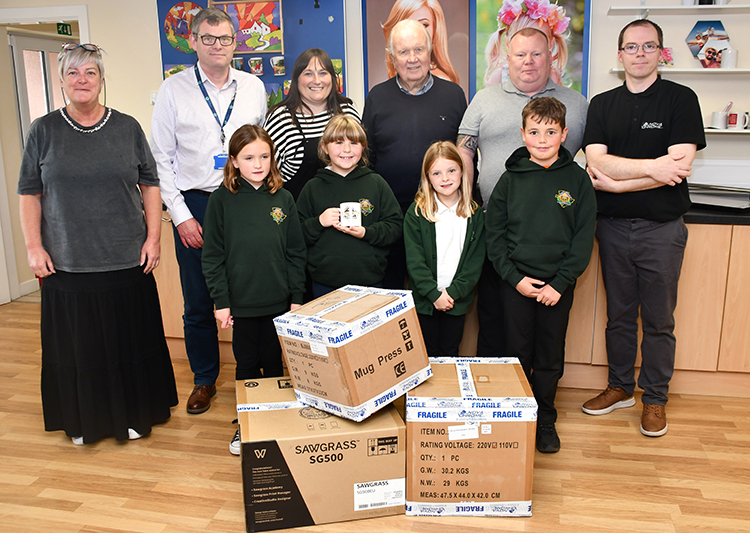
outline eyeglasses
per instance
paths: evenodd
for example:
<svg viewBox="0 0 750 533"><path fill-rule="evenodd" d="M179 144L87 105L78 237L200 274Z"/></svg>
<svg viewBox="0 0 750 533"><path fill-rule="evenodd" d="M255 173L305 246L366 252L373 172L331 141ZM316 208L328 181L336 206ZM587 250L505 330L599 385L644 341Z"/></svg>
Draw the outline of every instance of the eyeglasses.
<svg viewBox="0 0 750 533"><path fill-rule="evenodd" d="M207 46L213 46L217 40L217 39L222 46L229 46L235 41L235 36L233 35L214 36L209 34L200 35L194 34L197 37L199 37L202 43Z"/></svg>
<svg viewBox="0 0 750 533"><path fill-rule="evenodd" d="M640 48L643 52L648 54L656 52L661 47L656 43L651 42L640 45L632 43L628 44L619 49L629 55L636 54Z"/></svg>
<svg viewBox="0 0 750 533"><path fill-rule="evenodd" d="M74 50L79 47L80 47L87 51L91 52L95 52L104 51L104 49L94 44L90 43L86 43L82 44L73 42L63 43L61 49L61 53Z"/></svg>

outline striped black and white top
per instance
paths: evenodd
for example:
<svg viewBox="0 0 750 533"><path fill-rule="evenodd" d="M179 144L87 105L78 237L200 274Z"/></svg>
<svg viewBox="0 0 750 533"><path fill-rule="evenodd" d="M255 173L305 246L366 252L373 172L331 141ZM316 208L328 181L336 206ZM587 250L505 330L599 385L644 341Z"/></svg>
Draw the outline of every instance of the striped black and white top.
<svg viewBox="0 0 750 533"><path fill-rule="evenodd" d="M293 122L291 112L283 106L276 109L267 119L264 126L274 143L277 151L276 159L284 181L289 181L295 176L301 165L304 153L303 139L319 139L333 114L329 112L311 115L296 114L299 128ZM340 105L343 112L361 121L361 117L353 106L347 103Z"/></svg>

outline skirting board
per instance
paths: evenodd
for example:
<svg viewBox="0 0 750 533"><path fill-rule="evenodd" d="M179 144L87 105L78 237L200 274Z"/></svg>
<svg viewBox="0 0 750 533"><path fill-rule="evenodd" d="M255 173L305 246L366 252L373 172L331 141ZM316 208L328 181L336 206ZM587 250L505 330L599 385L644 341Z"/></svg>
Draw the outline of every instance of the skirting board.
<svg viewBox="0 0 750 533"><path fill-rule="evenodd" d="M750 374L746 373L724 372L713 372L682 370L675 370L670 386L670 393L689 394L709 396L725 396L750 398ZM585 389L602 390L607 386L608 372L608 366L586 364L566 363L563 376L559 383L559 387ZM636 380L640 369L636 368Z"/></svg>

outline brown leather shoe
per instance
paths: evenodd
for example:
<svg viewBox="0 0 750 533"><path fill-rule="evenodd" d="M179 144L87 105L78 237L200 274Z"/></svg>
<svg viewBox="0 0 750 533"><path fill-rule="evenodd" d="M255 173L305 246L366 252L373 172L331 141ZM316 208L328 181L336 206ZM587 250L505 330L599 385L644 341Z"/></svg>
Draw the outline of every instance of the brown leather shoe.
<svg viewBox="0 0 750 533"><path fill-rule="evenodd" d="M607 414L617 409L631 407L635 404L635 400L632 395L628 395L622 388L608 386L604 391L594 398L589 400L582 405L582 411L587 414L592 415L602 415Z"/></svg>
<svg viewBox="0 0 750 533"><path fill-rule="evenodd" d="M640 430L643 435L651 437L660 437L667 433L668 427L665 411L665 405L643 404L643 409Z"/></svg>
<svg viewBox="0 0 750 533"><path fill-rule="evenodd" d="M210 406L210 398L216 394L216 389L215 385L195 385L195 386L187 402L187 412L190 414L199 414L208 410Z"/></svg>

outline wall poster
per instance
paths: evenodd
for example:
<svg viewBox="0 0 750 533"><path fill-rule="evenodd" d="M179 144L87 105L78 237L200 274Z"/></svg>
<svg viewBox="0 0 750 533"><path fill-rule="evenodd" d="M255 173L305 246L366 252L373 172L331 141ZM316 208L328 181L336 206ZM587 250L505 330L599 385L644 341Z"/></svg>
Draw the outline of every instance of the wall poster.
<svg viewBox="0 0 750 533"><path fill-rule="evenodd" d="M235 52L240 54L255 53L284 53L282 17L282 0L274 1L238 2L226 2L220 1L210 2L210 6L226 11L232 19L237 29L236 39L237 45Z"/></svg>

